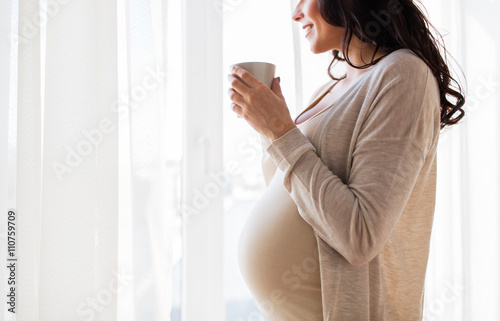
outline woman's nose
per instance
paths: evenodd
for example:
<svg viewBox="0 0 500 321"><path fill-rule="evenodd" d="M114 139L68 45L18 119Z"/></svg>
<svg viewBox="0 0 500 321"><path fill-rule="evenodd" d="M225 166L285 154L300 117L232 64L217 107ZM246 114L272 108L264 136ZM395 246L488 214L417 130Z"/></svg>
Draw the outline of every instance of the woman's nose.
<svg viewBox="0 0 500 321"><path fill-rule="evenodd" d="M303 17L304 16L302 12L301 13L300 2L296 7L292 14L292 20L299 22Z"/></svg>

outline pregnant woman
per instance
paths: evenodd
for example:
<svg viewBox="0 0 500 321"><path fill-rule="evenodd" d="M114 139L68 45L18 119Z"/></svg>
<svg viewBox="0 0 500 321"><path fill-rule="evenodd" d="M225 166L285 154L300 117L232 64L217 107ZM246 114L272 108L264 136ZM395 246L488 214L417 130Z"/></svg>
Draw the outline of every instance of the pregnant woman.
<svg viewBox="0 0 500 321"><path fill-rule="evenodd" d="M435 203L436 173L436 149L440 131L444 126L455 124L464 116L464 97L458 83L451 77L446 61L440 52L441 46L429 32L429 24L420 10L410 0L303 0L298 2L292 18L302 25L312 53L333 52L333 60L327 71L332 80L318 88L305 110L292 120L277 77L270 89L242 68L236 67L229 76L231 107L260 134L264 156L262 166L267 189L247 220L239 245L239 257L241 272L267 321L324 321L422 320L424 284ZM346 64L346 74L338 79L330 73L330 68L335 61Z"/></svg>

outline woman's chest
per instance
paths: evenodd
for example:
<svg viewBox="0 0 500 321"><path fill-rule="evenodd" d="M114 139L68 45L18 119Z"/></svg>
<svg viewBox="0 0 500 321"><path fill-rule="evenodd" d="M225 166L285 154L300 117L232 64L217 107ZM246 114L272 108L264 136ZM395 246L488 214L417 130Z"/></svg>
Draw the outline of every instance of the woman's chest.
<svg viewBox="0 0 500 321"><path fill-rule="evenodd" d="M326 108L327 108L333 104L335 102L331 99L327 99L329 95L326 95L323 99L319 101L316 105L309 109L305 111L297 117L296 122L297 125L303 123L307 121L315 115L319 113Z"/></svg>
<svg viewBox="0 0 500 321"><path fill-rule="evenodd" d="M353 154L355 150L358 136L362 126L363 112L361 108L363 99L362 97L353 97L353 99L339 101L332 106L314 115L301 126L298 126L304 134L311 142L315 146L317 154L329 168L334 173L347 183L353 158Z"/></svg>
<svg viewBox="0 0 500 321"><path fill-rule="evenodd" d="M345 92L345 89L339 85L335 85L329 92L325 93L317 103L312 107L306 110L298 116L296 120L296 124L300 124L306 122L310 118L315 117L313 116L320 113L324 110L334 105L337 100L342 97Z"/></svg>

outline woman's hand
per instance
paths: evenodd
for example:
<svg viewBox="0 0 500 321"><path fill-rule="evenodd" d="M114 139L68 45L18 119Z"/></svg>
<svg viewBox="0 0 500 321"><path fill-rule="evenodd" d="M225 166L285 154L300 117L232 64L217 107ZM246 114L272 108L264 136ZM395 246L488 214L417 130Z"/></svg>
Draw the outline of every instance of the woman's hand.
<svg viewBox="0 0 500 321"><path fill-rule="evenodd" d="M272 89L256 78L249 72L241 67L235 66L228 78L231 87L228 92L229 96L233 103L231 105L232 110L243 118L258 132L266 137L272 142L283 135L290 130L296 127L291 117L280 87L279 78L273 79Z"/></svg>

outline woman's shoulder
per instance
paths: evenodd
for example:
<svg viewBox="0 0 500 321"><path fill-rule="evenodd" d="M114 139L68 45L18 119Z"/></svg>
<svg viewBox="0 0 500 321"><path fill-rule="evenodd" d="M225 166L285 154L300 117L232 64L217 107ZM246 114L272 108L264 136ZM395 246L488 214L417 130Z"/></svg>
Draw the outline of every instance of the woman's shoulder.
<svg viewBox="0 0 500 321"><path fill-rule="evenodd" d="M414 92L425 92L435 79L433 81L433 72L425 62L411 50L403 48L392 52L374 66L361 89L369 96L371 92L374 96L386 90L390 90Z"/></svg>
<svg viewBox="0 0 500 321"><path fill-rule="evenodd" d="M411 50L406 48L402 48L394 51L389 54L376 65L377 69L376 75L382 77L389 77L396 74L403 78L407 76L412 76L425 75L430 69L426 63L416 54Z"/></svg>

